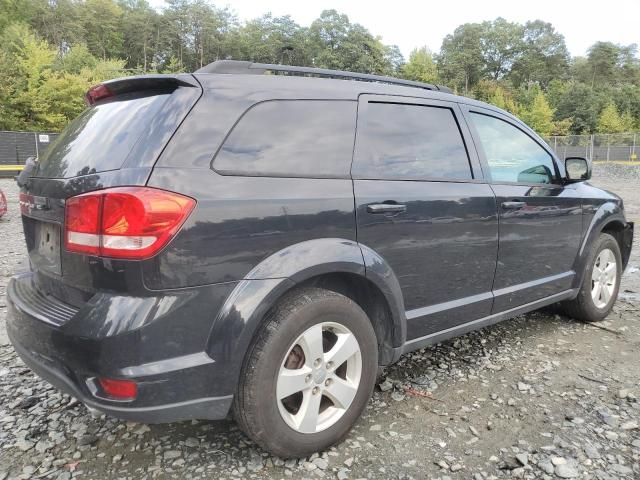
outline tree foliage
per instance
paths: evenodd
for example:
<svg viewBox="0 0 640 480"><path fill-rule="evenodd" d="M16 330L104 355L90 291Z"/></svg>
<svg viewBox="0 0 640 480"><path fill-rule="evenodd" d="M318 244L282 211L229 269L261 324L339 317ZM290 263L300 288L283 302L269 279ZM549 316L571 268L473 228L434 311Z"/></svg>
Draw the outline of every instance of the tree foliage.
<svg viewBox="0 0 640 480"><path fill-rule="evenodd" d="M600 133L621 133L631 131L634 127L634 120L628 111L621 115L618 110L615 104L611 102L604 107L598 119L597 130Z"/></svg>
<svg viewBox="0 0 640 480"><path fill-rule="evenodd" d="M437 67L431 51L425 46L415 49L410 53L408 62L401 67L401 71L402 77L411 80L429 83L433 83L438 80Z"/></svg>
<svg viewBox="0 0 640 480"><path fill-rule="evenodd" d="M214 60L229 59L319 67L396 76L423 82L445 84L459 93L490 102L522 118L541 134L610 132L640 128L640 62L636 45L619 45L609 42L595 42L584 57L570 58L563 36L548 22L534 20L521 24L502 19L461 25L444 38L439 51L433 53L426 47L414 48L406 62L397 46L384 44L378 36L336 10L327 10L307 26L301 26L288 16L278 17L268 14L241 23L229 7L218 6L211 0L165 0L164 8L153 8L148 0L0 0L0 129L60 129L83 108L82 95L89 86L108 78L132 74L192 72Z"/></svg>

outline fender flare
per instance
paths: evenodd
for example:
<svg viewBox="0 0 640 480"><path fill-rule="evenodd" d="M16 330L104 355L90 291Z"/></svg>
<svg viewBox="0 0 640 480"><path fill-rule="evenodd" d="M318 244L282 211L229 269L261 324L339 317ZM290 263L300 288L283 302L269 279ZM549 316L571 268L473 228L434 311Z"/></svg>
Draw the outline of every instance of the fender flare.
<svg viewBox="0 0 640 480"><path fill-rule="evenodd" d="M347 273L359 275L373 282L380 290L387 301L393 322L392 339L394 350L399 350L405 339L406 329L402 297L397 279L385 261L371 250L351 240L336 238L327 238L306 241L289 246L269 256L248 273L243 280L239 281L216 316L207 341L206 352L218 363L227 366L235 384L247 352L266 314L286 292L308 279L327 273Z"/></svg>
<svg viewBox="0 0 640 480"><path fill-rule="evenodd" d="M587 258L589 254L589 248L607 226L613 223L619 223L624 226L628 224L625 218L623 210L617 203L611 202L605 202L596 209L590 223L586 229L572 269L576 272L573 288L580 288L583 282L586 263Z"/></svg>

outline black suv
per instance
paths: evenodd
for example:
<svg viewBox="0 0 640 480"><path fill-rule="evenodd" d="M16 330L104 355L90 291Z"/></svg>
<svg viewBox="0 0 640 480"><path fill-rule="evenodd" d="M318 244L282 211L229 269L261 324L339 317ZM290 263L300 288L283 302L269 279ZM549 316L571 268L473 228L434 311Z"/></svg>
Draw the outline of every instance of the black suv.
<svg viewBox="0 0 640 480"><path fill-rule="evenodd" d="M492 106L452 94L444 87L348 72L222 61L190 74L131 77L107 82L87 92L88 106L23 178L20 201L31 269L10 281L8 332L17 352L36 373L89 406L123 419L150 422L224 418L231 410L243 430L262 447L280 456L302 456L327 447L343 438L362 412L373 390L379 366L390 365L406 352L560 301L575 319L599 321L611 311L631 249L633 225L625 219L621 198L587 184L591 168L585 159L571 158L561 163L544 141L518 119Z"/></svg>

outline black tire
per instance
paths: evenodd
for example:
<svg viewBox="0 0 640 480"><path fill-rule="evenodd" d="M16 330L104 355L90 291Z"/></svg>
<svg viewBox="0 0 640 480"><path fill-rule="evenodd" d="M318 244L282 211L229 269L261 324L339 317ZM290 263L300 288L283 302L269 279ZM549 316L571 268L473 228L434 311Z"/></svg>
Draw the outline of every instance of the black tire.
<svg viewBox="0 0 640 480"><path fill-rule="evenodd" d="M317 288L305 288L290 293L282 299L269 316L249 350L243 367L237 392L234 398L233 413L240 428L263 449L283 458L307 456L315 452L321 451L342 440L360 416L372 394L375 383L378 364L378 353L376 335L369 319L363 310L349 298L334 292ZM300 433L287 424L280 413L276 393L276 384L280 368L289 348L304 331L321 322L336 322L349 329L359 343L362 362L360 382L351 404L334 425L315 433Z"/></svg>
<svg viewBox="0 0 640 480"><path fill-rule="evenodd" d="M622 260L619 246L615 238L608 234L602 233L592 246L586 261L583 282L578 294L576 298L562 303L562 308L567 315L578 320L589 323L602 321L610 312L617 298L622 272ZM610 249L614 254L617 266L616 271L616 281L613 293L606 305L599 309L594 302L591 294L592 288L592 275L596 259L601 251L605 249Z"/></svg>

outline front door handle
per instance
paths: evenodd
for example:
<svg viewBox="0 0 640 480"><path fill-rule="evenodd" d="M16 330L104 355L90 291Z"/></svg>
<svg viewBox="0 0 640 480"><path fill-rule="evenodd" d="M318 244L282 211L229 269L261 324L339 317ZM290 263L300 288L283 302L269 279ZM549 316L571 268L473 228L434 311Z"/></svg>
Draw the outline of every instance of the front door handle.
<svg viewBox="0 0 640 480"><path fill-rule="evenodd" d="M393 203L382 203L380 204L373 204L367 205L367 212L373 214L395 213L406 212L406 205Z"/></svg>
<svg viewBox="0 0 640 480"><path fill-rule="evenodd" d="M506 210L515 210L520 209L526 206L526 202L518 201L506 201L501 204L502 208Z"/></svg>

